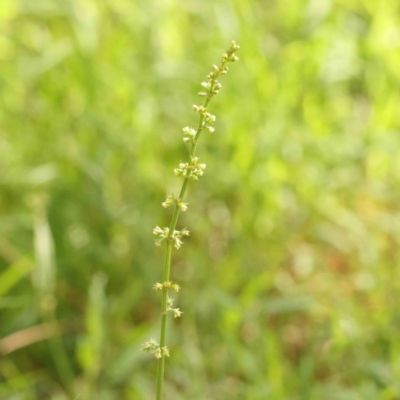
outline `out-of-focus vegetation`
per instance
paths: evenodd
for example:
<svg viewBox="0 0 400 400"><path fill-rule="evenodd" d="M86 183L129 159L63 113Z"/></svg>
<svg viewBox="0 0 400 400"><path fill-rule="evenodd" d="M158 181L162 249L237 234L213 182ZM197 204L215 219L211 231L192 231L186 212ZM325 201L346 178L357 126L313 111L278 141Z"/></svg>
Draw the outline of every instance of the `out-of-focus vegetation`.
<svg viewBox="0 0 400 400"><path fill-rule="evenodd" d="M69 0L1 0L0 9L0 400L57 399L153 399L155 390L155 359L139 351L142 342L152 336L158 339L160 298L150 287L162 277L163 251L155 247L151 232L155 225L166 225L171 215L160 206L166 192L176 191L180 182L171 171L186 155L180 129L197 121L191 105L198 102L199 84L233 38L241 45L240 61L223 80L223 88L209 111L217 115L216 133L203 136L198 153L208 170L199 183L191 184L188 199L190 207L179 222L193 233L180 251L173 254L173 280L183 286L176 302L185 315L168 327L171 358L167 360L166 399L217 400L311 399L338 400L400 400L400 308L399 304L400 180L400 3L394 0L193 1Z"/></svg>

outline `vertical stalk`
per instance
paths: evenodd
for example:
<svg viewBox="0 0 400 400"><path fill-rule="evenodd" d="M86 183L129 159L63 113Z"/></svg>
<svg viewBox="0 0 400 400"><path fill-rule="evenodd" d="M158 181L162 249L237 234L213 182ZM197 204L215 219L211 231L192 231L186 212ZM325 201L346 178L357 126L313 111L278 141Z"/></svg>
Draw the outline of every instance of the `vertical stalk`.
<svg viewBox="0 0 400 400"><path fill-rule="evenodd" d="M167 310L167 301L168 293L165 289L162 294L162 317L160 339L160 346L161 348L165 347L166 341ZM157 378L157 400L162 400L163 386L165 364L165 356L158 359ZM166 252L164 268L163 281L165 282L169 281L171 260L172 245L172 241L166 241Z"/></svg>
<svg viewBox="0 0 400 400"><path fill-rule="evenodd" d="M239 60L234 54L239 48L233 40L228 51L222 55L221 67L213 66L214 70L207 77L208 81L201 84L206 91L198 94L207 97L203 106L192 106L200 115L199 122L197 130L187 127L183 129L185 135L190 136L184 138L184 143L191 142L190 157L188 163L180 163L178 168L174 170L175 174L183 176L184 179L178 199L172 195L167 197L166 201L162 203L164 207L168 207L173 204L176 204L169 228L162 229L157 226L153 232L160 239L156 241L156 245L160 245L161 241L165 240L166 244L166 248L163 278L163 283L157 283L152 287L156 290L162 290L162 311L160 341L159 345L153 338L144 344L143 350L148 352L151 351L158 358L157 375L157 392L156 400L162 400L163 396L163 389L165 365L165 358L169 355L169 351L166 345L166 338L167 316L169 311L173 312L175 317L179 317L183 313L178 309L172 308L172 300L168 296L168 290L172 288L177 291L179 290L179 285L170 282L171 255L173 244L178 250L182 243L180 240L182 236L189 236L189 231L185 229L178 231L175 230L181 209L185 211L187 207L183 200L190 177L196 180L202 175L206 165L198 163L198 159L195 155L198 141L202 130L206 129L210 132L214 131L213 125L215 117L207 112L208 105L212 97L217 94L222 85L218 81L219 75L227 73L228 69L227 64Z"/></svg>
<svg viewBox="0 0 400 400"><path fill-rule="evenodd" d="M166 243L164 269L163 282L168 282L170 274L171 266L172 242L172 235L176 227L181 209L179 205L176 204L169 229L170 235ZM167 307L168 291L164 290L162 294L162 312L161 323L160 346L161 348L165 347L167 326ZM161 357L158 361L157 372L157 400L162 400L162 396L164 383L165 357ZM204 116L201 115L196 134L195 141L192 145L190 153L190 160L192 160L196 153L196 149L197 141L201 133ZM181 190L179 194L179 202L182 202L185 195L186 189L189 182L189 177L185 177ZM210 101L208 97L204 104L205 109Z"/></svg>
<svg viewBox="0 0 400 400"><path fill-rule="evenodd" d="M176 203L169 230L170 233L169 238L166 242L166 253L164 267L163 282L168 282L170 277L170 272L172 249L172 235L176 227L180 212L180 205ZM165 347L166 343L167 310L167 305L168 291L164 290L162 294L162 318L161 322L160 345L161 348ZM165 366L165 355L158 360L157 375L157 395L156 400L162 400L163 386ZM192 160L195 156L197 141L200 135L204 118L202 114L200 117L199 123L194 142L192 143L190 155L190 160ZM184 180L179 196L179 203L182 203L189 180L189 175ZM211 98L207 98L204 104L204 108L206 108Z"/></svg>

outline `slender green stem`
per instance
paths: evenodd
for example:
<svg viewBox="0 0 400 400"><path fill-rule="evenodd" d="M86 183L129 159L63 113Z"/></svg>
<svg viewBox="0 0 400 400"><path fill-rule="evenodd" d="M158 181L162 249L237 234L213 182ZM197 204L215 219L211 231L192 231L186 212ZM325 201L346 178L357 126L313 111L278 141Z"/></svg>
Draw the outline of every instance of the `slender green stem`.
<svg viewBox="0 0 400 400"><path fill-rule="evenodd" d="M199 138L202 130L202 126L204 118L204 115L201 115L199 123L194 142L192 143L190 155L190 163L195 156L197 144ZM180 207L178 203L175 207L174 213L171 222L169 229L171 239L176 226L180 212ZM184 197L185 193L189 180L189 175L183 179L184 180L179 196L179 202L182 202ZM210 98L207 98L204 104L204 108L206 108L210 102Z"/></svg>
<svg viewBox="0 0 400 400"><path fill-rule="evenodd" d="M167 311L167 305L168 293L165 289L162 294L162 318L161 323L160 346L161 348L165 347L166 341ZM162 400L165 365L165 355L158 359L157 376L157 400ZM171 258L172 250L172 240L166 240L166 254L164 268L163 282L168 282L170 275ZM198 140L201 133L204 117L202 114L200 117L199 123L194 142L192 143L190 155L190 163L195 156L196 149ZM176 226L180 212L180 208L179 204L176 204L169 229L171 239ZM179 196L179 202L182 202L184 197L189 180L189 175L184 180ZM210 98L207 98L204 104L204 108L206 108L210 102Z"/></svg>
<svg viewBox="0 0 400 400"><path fill-rule="evenodd" d="M160 346L161 348L165 347L166 339L167 312L167 305L168 293L165 289L162 294L162 321L161 325ZM163 386L165 364L165 355L158 359L157 384L157 400L162 400ZM169 281L171 260L172 242L167 240L163 280L165 282Z"/></svg>
<svg viewBox="0 0 400 400"><path fill-rule="evenodd" d="M175 236L175 231L184 197L192 171L196 166L197 160L195 157L198 140L203 129L210 128L209 122L210 114L206 110L211 99L218 91L221 86L217 79L221 73L226 73L228 69L225 65L239 59L232 54L240 47L233 41L227 53L222 55L222 63L220 68L215 67L216 70L208 75L209 85L205 84L201 86L207 87L207 96L201 111L197 130L191 145L190 153L189 166L185 173L182 187L178 199L176 199L174 212L171 221L168 233L168 237L162 237L166 239L166 250L163 279L163 285L170 284L170 274L172 247ZM156 400L162 400L163 396L163 389L165 365L165 360L168 350L166 347L166 338L167 316L169 308L168 289L164 285L162 295L162 312L160 342L158 352L157 383L157 395Z"/></svg>

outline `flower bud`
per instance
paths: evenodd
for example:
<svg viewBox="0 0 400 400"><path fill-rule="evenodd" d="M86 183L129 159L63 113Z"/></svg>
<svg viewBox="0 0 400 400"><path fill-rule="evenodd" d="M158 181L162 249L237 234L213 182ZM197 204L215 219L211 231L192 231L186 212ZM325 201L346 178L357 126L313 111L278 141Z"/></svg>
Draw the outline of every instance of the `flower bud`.
<svg viewBox="0 0 400 400"><path fill-rule="evenodd" d="M182 312L181 312L179 308L174 308L176 309L172 309L174 316L174 318L182 317L180 316L184 313Z"/></svg>
<svg viewBox="0 0 400 400"><path fill-rule="evenodd" d="M180 286L177 284L172 284L171 288L177 292L180 290Z"/></svg>
<svg viewBox="0 0 400 400"><path fill-rule="evenodd" d="M156 358L158 359L162 358L162 355L161 350L159 347L158 349L153 352L155 353L153 353Z"/></svg>
<svg viewBox="0 0 400 400"><path fill-rule="evenodd" d="M170 355L169 350L167 346L163 347L162 346L161 351L163 356L169 357Z"/></svg>

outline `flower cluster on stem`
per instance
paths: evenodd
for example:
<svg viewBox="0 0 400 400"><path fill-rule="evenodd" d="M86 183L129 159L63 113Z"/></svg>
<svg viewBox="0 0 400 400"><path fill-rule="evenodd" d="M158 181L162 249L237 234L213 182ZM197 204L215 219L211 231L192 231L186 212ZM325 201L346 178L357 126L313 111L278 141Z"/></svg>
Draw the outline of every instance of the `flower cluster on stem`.
<svg viewBox="0 0 400 400"><path fill-rule="evenodd" d="M165 201L161 203L164 208L175 206L170 226L161 228L157 225L152 232L157 238L155 245L160 247L162 242L166 242L166 253L164 269L163 283L155 283L152 289L162 291L162 308L160 344L153 339L143 344L144 351L153 353L158 360L157 385L157 400L162 400L165 360L169 355L169 350L166 344L166 330L167 316L170 311L176 319L182 315L180 308L173 308L173 300L168 295L169 290L179 291L179 285L170 281L170 271L172 246L179 250L183 243L181 239L185 236L189 236L189 232L186 228L179 230L175 229L181 211L187 211L187 204L183 200L189 179L197 181L203 175L207 164L200 163L196 153L197 144L202 131L214 132L216 117L208 112L207 108L212 98L219 93L222 86L218 79L229 71L228 64L239 60L235 53L240 47L233 40L226 53L222 54L220 66L214 65L212 71L207 75L207 79L201 83L202 89L198 94L206 98L203 105L193 105L193 109L199 114L199 120L197 128L187 126L183 128L183 142L191 145L189 160L185 162L180 162L178 167L174 169L174 175L183 177L183 184L179 196L173 194L167 195Z"/></svg>
<svg viewBox="0 0 400 400"><path fill-rule="evenodd" d="M191 178L194 180L198 180L198 178L204 174L204 171L206 167L206 164L202 163L198 163L198 157L193 157L190 161L190 163L186 162L187 163L180 162L178 168L174 168L174 174L177 176L182 176L185 178Z"/></svg>
<svg viewBox="0 0 400 400"><path fill-rule="evenodd" d="M183 242L180 239L184 236L189 236L190 232L185 228L180 231L176 230L174 230L170 235L170 228L167 227L163 228L156 226L153 231L153 234L157 236L158 238L159 239L155 241L156 246L160 246L162 241L165 240L171 241L174 243L174 247L178 249L182 246Z"/></svg>
<svg viewBox="0 0 400 400"><path fill-rule="evenodd" d="M183 212L187 210L188 203L183 203L180 199L175 197L174 194L172 194L166 196L166 199L163 203L162 201L162 206L165 208L167 208L173 205L179 206L182 212L183 210Z"/></svg>
<svg viewBox="0 0 400 400"><path fill-rule="evenodd" d="M156 290L167 290L171 289L177 292L180 290L180 286L178 284L167 281L169 282L160 283L156 283L153 285L153 289Z"/></svg>
<svg viewBox="0 0 400 400"><path fill-rule="evenodd" d="M165 346L161 347L157 341L153 339L150 339L150 340L144 343L142 347L142 350L146 352L150 352L158 359L162 358L164 356L169 357L169 350L167 346Z"/></svg>

